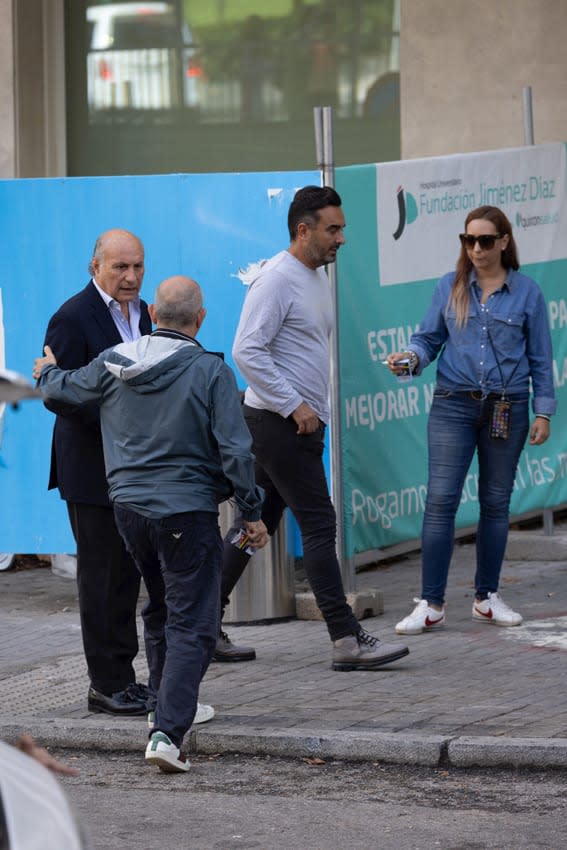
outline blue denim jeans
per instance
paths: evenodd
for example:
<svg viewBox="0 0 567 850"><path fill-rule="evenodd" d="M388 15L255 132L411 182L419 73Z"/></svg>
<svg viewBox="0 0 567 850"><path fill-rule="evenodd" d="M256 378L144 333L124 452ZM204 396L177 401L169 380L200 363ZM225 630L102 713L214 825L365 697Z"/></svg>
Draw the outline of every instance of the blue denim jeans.
<svg viewBox="0 0 567 850"><path fill-rule="evenodd" d="M146 654L149 670L150 693L156 697L154 729L162 731L179 747L191 724L196 711L200 683L208 667L215 648L220 626L220 582L222 562L222 545L217 514L209 512L187 512L156 519L152 519L116 504L114 510L117 526L144 580L150 598L142 611Z"/></svg>
<svg viewBox="0 0 567 850"><path fill-rule="evenodd" d="M508 440L494 439L489 436L489 422L495 399L491 397L480 400L472 397L470 393L436 389L428 423L429 479L422 534L422 597L430 603L443 605L448 574L454 543L455 518L468 471L476 450L479 470L478 491L480 514L476 538L477 561L475 585L477 598L486 598L488 593L497 591L509 528L509 505L519 458L529 430L528 395L511 397L511 428Z"/></svg>

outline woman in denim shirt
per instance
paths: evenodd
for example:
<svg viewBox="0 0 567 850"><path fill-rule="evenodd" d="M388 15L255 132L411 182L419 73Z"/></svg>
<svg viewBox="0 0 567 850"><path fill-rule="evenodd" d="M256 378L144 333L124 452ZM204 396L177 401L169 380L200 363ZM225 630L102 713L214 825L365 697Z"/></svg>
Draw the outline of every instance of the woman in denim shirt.
<svg viewBox="0 0 567 850"><path fill-rule="evenodd" d="M549 436L551 415L555 412L551 342L545 301L536 281L520 273L516 247L510 222L499 208L483 205L467 215L456 271L444 276L437 285L430 306L418 332L412 336L407 351L391 353L386 362L393 373L400 374L405 367L399 361L409 361L409 370L418 375L439 355L436 386L428 423L429 479L422 534L422 595L413 611L395 626L399 634L417 634L443 626L445 620L444 603L448 572L454 544L454 522L465 480L476 449L478 458L480 517L476 535L477 561L472 619L501 626L520 626L523 617L509 607L498 594L499 578L508 536L509 505L519 458L528 434L531 445L542 445ZM532 385L534 421L529 424L529 400L530 380Z"/></svg>

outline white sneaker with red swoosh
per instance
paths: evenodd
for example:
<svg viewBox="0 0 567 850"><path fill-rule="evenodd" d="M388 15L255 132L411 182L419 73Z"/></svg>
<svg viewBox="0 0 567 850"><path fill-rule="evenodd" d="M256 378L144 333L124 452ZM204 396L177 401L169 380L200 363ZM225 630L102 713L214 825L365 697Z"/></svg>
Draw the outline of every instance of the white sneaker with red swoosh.
<svg viewBox="0 0 567 850"><path fill-rule="evenodd" d="M426 631L431 631L443 626L445 622L445 609L439 611L429 606L427 600L415 598L414 600L417 604L413 611L396 625L395 630L398 634L411 635L419 634Z"/></svg>
<svg viewBox="0 0 567 850"><path fill-rule="evenodd" d="M472 616L474 620L479 620L488 623L505 627L518 626L522 624L523 620L522 616L518 613L512 610L501 598L498 593L488 593L488 598L482 601L474 600L472 608Z"/></svg>

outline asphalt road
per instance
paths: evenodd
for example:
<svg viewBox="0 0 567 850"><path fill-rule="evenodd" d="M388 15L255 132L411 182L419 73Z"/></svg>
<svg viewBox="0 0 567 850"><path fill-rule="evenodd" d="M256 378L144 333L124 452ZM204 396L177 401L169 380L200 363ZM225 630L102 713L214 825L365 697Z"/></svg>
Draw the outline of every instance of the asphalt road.
<svg viewBox="0 0 567 850"><path fill-rule="evenodd" d="M490 847L505 850L562 850L567 832L567 771L435 770L374 763L322 762L304 759L288 760L265 757L213 756L193 757L189 775L165 775L146 765L140 755L80 753L71 759L67 750L56 754L79 769L79 777L62 780L68 795L91 836L95 850L296 850L335 850L342 847L351 850L483 850Z"/></svg>

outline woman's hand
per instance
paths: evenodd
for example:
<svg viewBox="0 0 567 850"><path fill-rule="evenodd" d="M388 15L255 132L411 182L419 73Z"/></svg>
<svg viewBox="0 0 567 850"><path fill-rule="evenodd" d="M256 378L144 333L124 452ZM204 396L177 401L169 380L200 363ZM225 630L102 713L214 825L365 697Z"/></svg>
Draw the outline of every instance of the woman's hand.
<svg viewBox="0 0 567 850"><path fill-rule="evenodd" d="M529 441L531 445L541 445L548 439L550 432L550 421L544 418L536 416L530 430L530 439Z"/></svg>
<svg viewBox="0 0 567 850"><path fill-rule="evenodd" d="M408 370L408 362L413 355L414 362L411 371L414 372L419 362L415 354L407 351L402 351L400 352L394 352L388 355L385 361L382 361L390 370L394 375L407 374Z"/></svg>

